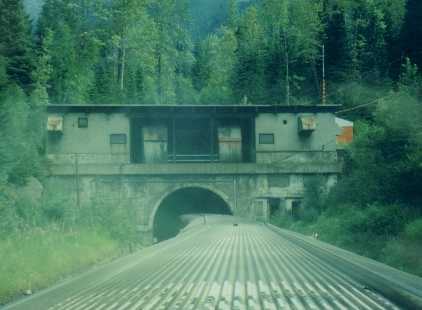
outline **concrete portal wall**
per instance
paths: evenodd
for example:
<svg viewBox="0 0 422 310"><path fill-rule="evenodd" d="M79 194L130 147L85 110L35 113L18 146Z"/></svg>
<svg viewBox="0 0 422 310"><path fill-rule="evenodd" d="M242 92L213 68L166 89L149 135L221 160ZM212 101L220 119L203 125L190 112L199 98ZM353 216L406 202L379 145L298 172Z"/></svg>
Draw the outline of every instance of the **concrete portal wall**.
<svg viewBox="0 0 422 310"><path fill-rule="evenodd" d="M47 147L48 158L52 160L56 163L70 163L75 161L75 154L78 154L79 163L130 163L130 122L125 114L115 113L111 114L99 113L67 113L63 115L63 133L49 133L49 137ZM113 134L126 134L126 145L110 145L110 136ZM88 117L88 128L78 128L78 119L81 117Z"/></svg>
<svg viewBox="0 0 422 310"><path fill-rule="evenodd" d="M80 201L80 207L88 206L95 200L110 202L116 207L127 205L136 209L136 219L147 243L152 240L154 216L164 198L182 188L197 187L209 190L222 198L229 206L235 215L252 218L268 213L257 206L266 204L256 202L268 201L272 198L278 198L287 209L293 201L302 199L307 179L317 176L322 177L327 189L334 184L338 174L342 171L337 159L336 144L336 135L340 133L340 128L335 124L334 115L328 112L311 114L291 113L259 113L256 117L256 163L194 163L178 164L168 163L162 158L163 163L143 164L130 164L130 118L118 109L113 112L86 113L63 112L63 133L49 133L48 150L48 157L51 161L49 182L60 191L66 193L69 201ZM303 116L311 116L312 121L317 121L315 130L305 135L299 133L298 119ZM229 154L233 147L240 155L241 139L238 134L230 134L224 142L231 145L227 150L223 150ZM151 137L151 142L159 145L148 150L165 153L165 149L161 147L167 137ZM78 117L88 117L88 128L78 128ZM114 134L125 134L127 139L118 138L116 144L111 144L110 137ZM267 144L260 144L260 134L268 134L265 140ZM236 141L237 147L231 146Z"/></svg>
<svg viewBox="0 0 422 310"><path fill-rule="evenodd" d="M273 114L266 113L264 114L259 114L256 119L256 153L257 163L271 163L276 164L282 162L296 162L300 163L307 162L337 162L336 145L336 135L340 133L340 129L335 122L335 115L328 113L302 114L293 113ZM298 120L300 116L313 116L316 120L316 130L308 135L300 135L298 128ZM274 134L274 144L259 144L259 138L260 134Z"/></svg>
<svg viewBox="0 0 422 310"><path fill-rule="evenodd" d="M226 202L234 215L248 218L257 219L257 214L254 207L256 199L280 198L283 202L287 201L286 206L290 205L290 201L302 198L306 181L314 176L306 174L287 174L285 175L238 175L234 176L222 175L197 176L191 175L165 176L102 176L82 175L78 177L74 176L52 176L48 179L50 183L49 187L55 187L57 191L66 193L68 201L72 201L76 204L76 199L79 195L80 207L88 207L95 200L106 203L110 203L116 207L128 205L136 210L136 215L140 233L145 243L152 243L154 216L164 199L178 190L185 188L199 188L208 190L216 194ZM336 174L328 174L324 176L324 181L327 188L333 185L336 181ZM77 196L77 188L79 184L79 193Z"/></svg>

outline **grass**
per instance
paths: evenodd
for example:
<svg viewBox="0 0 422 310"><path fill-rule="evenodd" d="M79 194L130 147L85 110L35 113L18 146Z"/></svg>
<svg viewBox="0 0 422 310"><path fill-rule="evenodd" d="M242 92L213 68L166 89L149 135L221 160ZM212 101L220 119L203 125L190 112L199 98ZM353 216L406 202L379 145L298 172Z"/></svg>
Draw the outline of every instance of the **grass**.
<svg viewBox="0 0 422 310"><path fill-rule="evenodd" d="M14 235L0 240L0 304L4 304L20 296L27 290L36 291L49 286L61 279L71 274L84 269L92 265L115 257L122 253L118 242L110 238L106 232L84 229L64 232L56 226L52 225L46 228L34 228L18 235Z"/></svg>
<svg viewBox="0 0 422 310"><path fill-rule="evenodd" d="M353 252L379 261L401 270L411 273L415 275L422 276L422 245L420 240L422 240L422 219L415 219L407 223L403 223L401 228L394 222L399 215L382 213L378 210L372 209L362 210L350 208L336 213L331 213L327 212L323 213L313 221L309 222L301 220L294 220L285 215L279 214L272 218L272 223L277 226L292 230L307 235L311 235L315 232L317 232L321 240L326 242ZM379 230L380 227L386 230Z"/></svg>

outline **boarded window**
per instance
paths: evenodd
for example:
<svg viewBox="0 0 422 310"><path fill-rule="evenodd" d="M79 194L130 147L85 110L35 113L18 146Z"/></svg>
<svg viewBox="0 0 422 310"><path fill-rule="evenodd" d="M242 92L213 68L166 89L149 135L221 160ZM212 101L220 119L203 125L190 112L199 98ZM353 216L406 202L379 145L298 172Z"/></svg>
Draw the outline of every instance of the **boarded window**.
<svg viewBox="0 0 422 310"><path fill-rule="evenodd" d="M275 140L274 138L274 134L272 133L263 133L259 134L259 144L274 144Z"/></svg>
<svg viewBox="0 0 422 310"><path fill-rule="evenodd" d="M110 137L110 144L127 144L127 138L126 134L111 134Z"/></svg>
<svg viewBox="0 0 422 310"><path fill-rule="evenodd" d="M79 117L78 120L78 128L88 128L88 118L86 117Z"/></svg>

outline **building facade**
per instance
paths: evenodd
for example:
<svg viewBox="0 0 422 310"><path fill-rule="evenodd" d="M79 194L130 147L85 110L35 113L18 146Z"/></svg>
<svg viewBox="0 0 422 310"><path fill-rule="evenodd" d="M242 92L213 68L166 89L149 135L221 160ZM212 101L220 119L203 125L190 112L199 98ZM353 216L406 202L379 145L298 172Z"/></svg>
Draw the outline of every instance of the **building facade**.
<svg viewBox="0 0 422 310"><path fill-rule="evenodd" d="M336 106L177 106L133 105L49 105L47 127L48 133L47 154L50 164L50 181L68 191L69 199L82 206L99 197L115 201L117 206L123 201L129 201L137 211L138 226L147 240L152 240L155 215L166 197L186 188L200 188L211 192L223 199L233 214L241 216L265 220L275 211L292 212L299 206L308 180L319 176L327 188L334 184L341 169L337 156L336 137L342 132L335 121Z"/></svg>

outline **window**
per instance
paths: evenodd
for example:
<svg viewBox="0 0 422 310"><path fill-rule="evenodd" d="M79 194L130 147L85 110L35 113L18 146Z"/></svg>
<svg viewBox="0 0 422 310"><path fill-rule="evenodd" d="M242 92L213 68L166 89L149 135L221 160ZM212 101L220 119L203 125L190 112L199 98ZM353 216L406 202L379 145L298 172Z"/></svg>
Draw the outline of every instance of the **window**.
<svg viewBox="0 0 422 310"><path fill-rule="evenodd" d="M88 118L86 117L79 117L78 120L78 128L88 128Z"/></svg>
<svg viewBox="0 0 422 310"><path fill-rule="evenodd" d="M274 144L274 134L270 133L261 133L263 134L259 134L259 144Z"/></svg>
<svg viewBox="0 0 422 310"><path fill-rule="evenodd" d="M126 134L111 134L110 137L110 144L127 144L127 138Z"/></svg>

